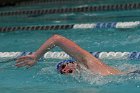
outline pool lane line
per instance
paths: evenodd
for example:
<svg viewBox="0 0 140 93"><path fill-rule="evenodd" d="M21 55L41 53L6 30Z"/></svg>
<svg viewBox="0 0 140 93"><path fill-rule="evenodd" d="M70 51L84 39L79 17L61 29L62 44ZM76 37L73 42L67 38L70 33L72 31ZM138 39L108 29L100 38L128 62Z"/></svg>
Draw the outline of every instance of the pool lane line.
<svg viewBox="0 0 140 93"><path fill-rule="evenodd" d="M9 26L4 27L0 27L0 32L6 32L19 31L35 31L39 30L37 31L42 30L63 30L72 29L73 28L73 24L69 24L71 25L52 25L46 26L48 25L44 25L36 26L38 25L34 26L15 26L9 27L11 26L7 27Z"/></svg>
<svg viewBox="0 0 140 93"><path fill-rule="evenodd" d="M97 58L102 59L107 59L122 60L140 60L140 52L115 52L111 51L113 52L89 52ZM15 60L15 59L20 57L23 56L34 53L32 52L0 52L0 59L4 60L1 62L7 62L7 60ZM43 58L40 59L50 59L48 58L55 59L69 59L70 57L69 55L64 52L48 52L44 54Z"/></svg>
<svg viewBox="0 0 140 93"><path fill-rule="evenodd" d="M112 11L125 10L140 9L140 3L127 3L123 4L111 4L107 5L93 6L86 6L80 7L68 8L52 9L40 9L34 10L36 9L32 10L24 10L10 11L6 11L0 12L0 16L10 16L25 15L37 15L52 14L65 13L69 13L84 12L88 12L103 11Z"/></svg>
<svg viewBox="0 0 140 93"><path fill-rule="evenodd" d="M134 22L101 22L95 23L79 24L69 24L65 25L67 24L52 25L39 25L23 26L6 26L0 27L0 32L5 32L20 31L40 31L55 30L61 30L76 29L95 29L95 28L99 29L103 29L118 28L116 29L120 28L125 29L131 28L135 28L140 26L140 21L136 21Z"/></svg>

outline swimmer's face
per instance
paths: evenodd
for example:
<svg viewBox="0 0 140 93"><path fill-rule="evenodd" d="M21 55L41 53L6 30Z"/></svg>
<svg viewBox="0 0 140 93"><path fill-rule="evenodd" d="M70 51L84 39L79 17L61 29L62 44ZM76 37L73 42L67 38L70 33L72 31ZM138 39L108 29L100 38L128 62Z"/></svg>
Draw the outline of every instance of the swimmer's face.
<svg viewBox="0 0 140 93"><path fill-rule="evenodd" d="M60 73L63 74L69 74L75 72L77 65L77 63L75 62L71 62L69 63L65 63L61 65L60 69Z"/></svg>

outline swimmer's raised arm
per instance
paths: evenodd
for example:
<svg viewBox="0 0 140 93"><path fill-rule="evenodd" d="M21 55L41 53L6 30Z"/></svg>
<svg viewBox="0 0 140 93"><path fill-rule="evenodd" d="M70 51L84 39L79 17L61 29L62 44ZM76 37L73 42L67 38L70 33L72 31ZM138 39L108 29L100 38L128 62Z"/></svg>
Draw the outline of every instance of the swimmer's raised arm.
<svg viewBox="0 0 140 93"><path fill-rule="evenodd" d="M38 59L51 49L56 46L60 47L60 48L73 58L78 61L83 62L83 61L86 57L87 55L91 55L91 54L83 49L75 43L72 41L60 35L55 35L51 37L33 54L36 56L37 60Z"/></svg>
<svg viewBox="0 0 140 93"><path fill-rule="evenodd" d="M18 59L17 58L17 62L16 66L20 67L23 66L31 66L35 64L40 57L41 57L47 52L51 49L56 46L58 46L64 51L68 54L78 62L84 64L86 68L87 67L90 70L94 72L96 72L102 75L117 74L121 73L120 72L120 71L113 68L109 66L108 66L95 57L85 50L83 49L75 43L68 39L60 35L55 35L51 37L47 40L46 41L36 52L31 55L29 55L22 57Z"/></svg>
<svg viewBox="0 0 140 93"><path fill-rule="evenodd" d="M33 64L48 51L54 47L54 46L58 46L64 51L76 60L80 62L86 62L84 61L86 56L90 54L91 53L89 53L81 48L76 44L70 40L60 35L54 35L47 40L46 41L34 54L30 55L24 56L18 59L17 62L16 66L20 67L21 66L29 65L31 66ZM32 59L34 62L31 62ZM22 62L21 64L19 63ZM24 65L22 64L25 63ZM31 64L28 64L29 63Z"/></svg>

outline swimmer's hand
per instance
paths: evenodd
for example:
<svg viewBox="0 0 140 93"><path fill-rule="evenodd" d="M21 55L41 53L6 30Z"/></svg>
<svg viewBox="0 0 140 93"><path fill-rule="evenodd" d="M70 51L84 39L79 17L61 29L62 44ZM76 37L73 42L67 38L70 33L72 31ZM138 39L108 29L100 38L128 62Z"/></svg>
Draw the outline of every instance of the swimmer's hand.
<svg viewBox="0 0 140 93"><path fill-rule="evenodd" d="M16 61L16 65L17 67L21 67L25 66L30 67L36 64L37 60L35 55L32 54L32 55L23 56L17 59Z"/></svg>

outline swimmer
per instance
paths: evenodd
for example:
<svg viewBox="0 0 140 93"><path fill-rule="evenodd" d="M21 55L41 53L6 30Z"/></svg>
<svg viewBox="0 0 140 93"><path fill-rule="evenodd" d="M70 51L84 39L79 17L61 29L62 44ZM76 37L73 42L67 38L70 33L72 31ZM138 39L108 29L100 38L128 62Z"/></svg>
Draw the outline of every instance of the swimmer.
<svg viewBox="0 0 140 93"><path fill-rule="evenodd" d="M30 66L30 67L36 64L38 60L39 59L47 52L51 49L55 47L56 46L60 47L63 51L64 51L75 60L67 60L62 62L57 65L57 70L62 74L66 74L73 73L78 69L80 65L78 64L81 64L91 71L92 72L101 75L105 76L110 75L115 75L124 73L119 70L109 66L105 64L100 60L95 57L91 54L82 48L72 41L60 35L56 35L58 34L54 35L47 40L46 41L37 51L30 55L24 56L21 57L16 60L16 66L19 67L26 66Z"/></svg>

